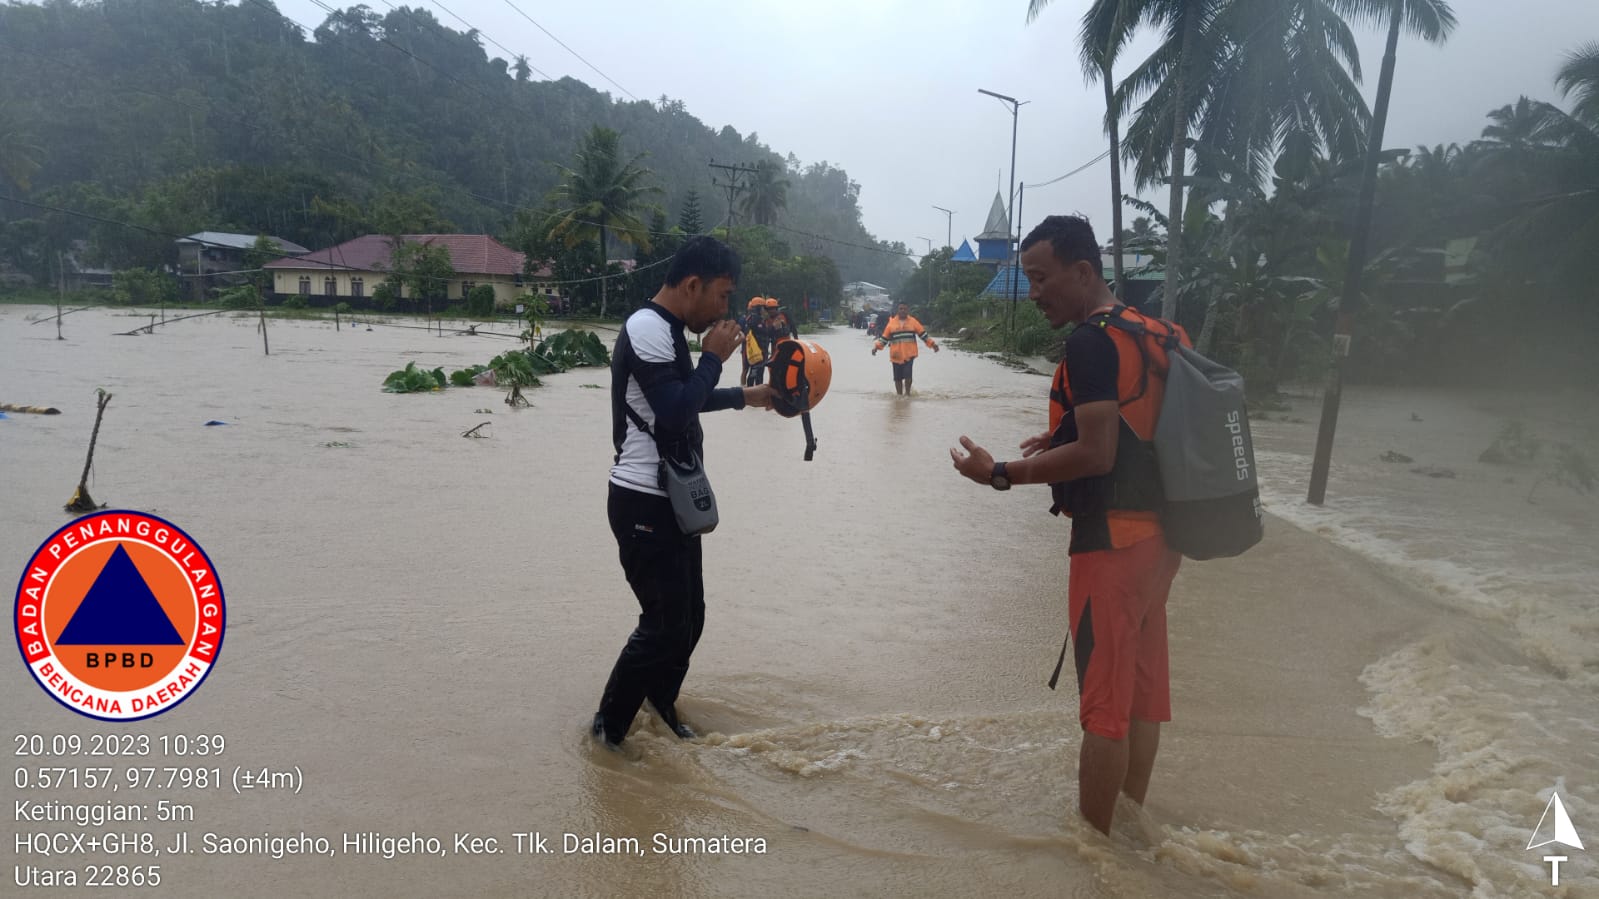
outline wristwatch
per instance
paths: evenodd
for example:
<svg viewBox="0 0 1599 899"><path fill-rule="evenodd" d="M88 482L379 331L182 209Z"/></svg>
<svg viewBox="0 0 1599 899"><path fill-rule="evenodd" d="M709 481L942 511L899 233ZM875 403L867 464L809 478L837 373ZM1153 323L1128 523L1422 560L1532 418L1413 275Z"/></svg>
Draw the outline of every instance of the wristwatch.
<svg viewBox="0 0 1599 899"><path fill-rule="evenodd" d="M1006 467L1006 463L1002 462L997 462L994 466L990 479L990 483L993 488L1001 491L1010 489L1011 484Z"/></svg>

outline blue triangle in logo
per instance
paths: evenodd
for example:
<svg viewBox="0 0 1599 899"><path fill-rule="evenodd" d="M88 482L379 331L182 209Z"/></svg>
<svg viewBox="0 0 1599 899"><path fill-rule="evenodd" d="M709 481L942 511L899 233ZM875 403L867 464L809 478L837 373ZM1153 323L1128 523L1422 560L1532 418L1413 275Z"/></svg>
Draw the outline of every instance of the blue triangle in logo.
<svg viewBox="0 0 1599 899"><path fill-rule="evenodd" d="M57 640L57 645L181 645L185 643L122 545L116 548Z"/></svg>

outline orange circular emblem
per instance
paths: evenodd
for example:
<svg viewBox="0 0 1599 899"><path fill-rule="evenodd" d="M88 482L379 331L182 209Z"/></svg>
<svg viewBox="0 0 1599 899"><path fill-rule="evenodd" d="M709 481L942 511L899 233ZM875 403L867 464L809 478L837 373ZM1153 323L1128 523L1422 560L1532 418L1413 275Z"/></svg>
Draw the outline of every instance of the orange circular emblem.
<svg viewBox="0 0 1599 899"><path fill-rule="evenodd" d="M19 650L36 680L53 698L82 715L104 720L135 721L165 712L187 698L208 675L222 643L226 613L221 584L207 555L185 532L159 517L131 511L104 511L81 518L59 529L35 552L20 580L15 603L15 624Z"/></svg>

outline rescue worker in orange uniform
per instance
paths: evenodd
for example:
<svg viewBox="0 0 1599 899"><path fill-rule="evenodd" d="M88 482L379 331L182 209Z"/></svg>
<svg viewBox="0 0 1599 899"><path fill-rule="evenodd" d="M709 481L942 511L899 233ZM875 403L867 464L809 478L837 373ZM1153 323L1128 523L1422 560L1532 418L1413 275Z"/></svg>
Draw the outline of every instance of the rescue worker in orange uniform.
<svg viewBox="0 0 1599 899"><path fill-rule="evenodd" d="M887 345L890 351L896 394L907 396L911 395L914 362L919 354L918 341L922 341L936 353L940 348L916 318L910 315L908 304L900 303L896 315L888 320L877 339L872 350L874 356Z"/></svg>
<svg viewBox="0 0 1599 899"><path fill-rule="evenodd" d="M763 381L759 372L753 382L750 375L752 363L762 363L766 361L764 353L760 359L752 360L752 352L760 353L761 343L755 332L764 320L765 298L756 295L748 302L746 313L737 319L746 334L746 344L738 350L741 361L740 385L749 386L757 385ZM750 342L751 338L755 338L753 347Z"/></svg>
<svg viewBox="0 0 1599 899"><path fill-rule="evenodd" d="M1001 463L965 435L950 453L957 471L969 479L1004 491L1014 484L1051 484L1055 502L1051 511L1070 515L1068 613L1079 687L1079 719L1083 731L1078 772L1080 811L1093 827L1109 834L1118 794L1142 805L1147 794L1163 722L1171 720L1166 603L1181 557L1167 546L1158 513L1163 491L1151 443L1165 393L1166 354L1157 340L1108 325L1113 318L1190 344L1181 328L1122 306L1104 281L1099 246L1088 222L1076 216L1049 216L1022 241L1021 263L1030 283L1030 297L1054 329L1075 322L1050 391L1050 430L1022 442L1022 459Z"/></svg>

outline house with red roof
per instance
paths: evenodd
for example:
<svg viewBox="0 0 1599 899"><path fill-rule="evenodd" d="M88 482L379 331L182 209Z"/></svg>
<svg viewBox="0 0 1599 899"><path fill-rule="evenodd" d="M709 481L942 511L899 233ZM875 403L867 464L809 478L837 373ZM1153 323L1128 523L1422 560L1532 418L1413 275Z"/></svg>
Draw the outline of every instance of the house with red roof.
<svg viewBox="0 0 1599 899"><path fill-rule="evenodd" d="M295 295L307 296L314 305L331 305L342 300L358 305L388 278L395 247L393 236L365 235L335 246L302 255L275 260L264 265L273 277L272 290L281 297ZM474 287L485 284L494 287L497 306L513 306L525 295L537 293L556 307L561 297L554 287L541 283L554 277L547 265L527 276L525 254L512 250L487 235L448 234L400 235L401 241L441 246L448 250L456 276L448 283L448 301L462 303Z"/></svg>

